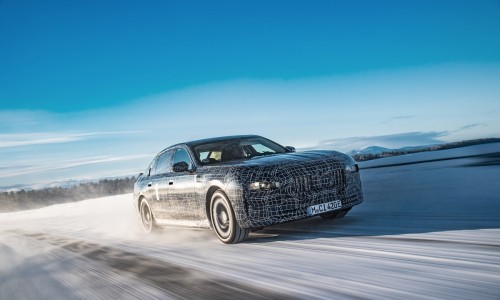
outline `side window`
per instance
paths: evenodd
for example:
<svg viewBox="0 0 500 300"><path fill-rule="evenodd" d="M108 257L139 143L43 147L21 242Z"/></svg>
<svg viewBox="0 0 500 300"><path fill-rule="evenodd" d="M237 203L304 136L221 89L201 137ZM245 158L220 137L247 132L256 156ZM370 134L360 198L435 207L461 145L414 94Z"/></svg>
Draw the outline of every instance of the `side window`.
<svg viewBox="0 0 500 300"><path fill-rule="evenodd" d="M169 150L161 154L158 158L155 165L155 174L161 174L165 173L170 172L171 166L171 160L173 151Z"/></svg>
<svg viewBox="0 0 500 300"><path fill-rule="evenodd" d="M176 150L172 163L173 165L179 162L185 162L189 165L191 165L191 161L190 157L188 153L185 149L181 148L180 148Z"/></svg>

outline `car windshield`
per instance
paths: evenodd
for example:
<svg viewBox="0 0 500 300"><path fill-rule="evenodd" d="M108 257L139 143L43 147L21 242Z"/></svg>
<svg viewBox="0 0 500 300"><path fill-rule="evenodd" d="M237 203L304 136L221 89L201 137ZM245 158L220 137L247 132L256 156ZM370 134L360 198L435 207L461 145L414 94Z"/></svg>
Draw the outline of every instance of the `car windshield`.
<svg viewBox="0 0 500 300"><path fill-rule="evenodd" d="M200 162L204 165L212 164L221 162L252 158L257 156L270 155L278 153L284 153L288 151L281 146L269 140L259 137L251 137L249 138L239 138L195 145L193 147L194 152L197 156Z"/></svg>

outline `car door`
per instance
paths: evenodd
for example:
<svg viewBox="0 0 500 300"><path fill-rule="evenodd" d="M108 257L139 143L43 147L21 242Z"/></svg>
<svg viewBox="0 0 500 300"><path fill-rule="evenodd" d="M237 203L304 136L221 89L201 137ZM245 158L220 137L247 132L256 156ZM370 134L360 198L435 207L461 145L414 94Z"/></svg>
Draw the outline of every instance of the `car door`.
<svg viewBox="0 0 500 300"><path fill-rule="evenodd" d="M170 175L173 150L168 150L159 154L156 163L154 171L154 175L150 183L153 190L153 200L155 212L156 212L155 217L158 219L163 219L168 218L168 208L166 204L169 198L169 192L168 179Z"/></svg>
<svg viewBox="0 0 500 300"><path fill-rule="evenodd" d="M171 162L173 150L169 150L161 153L155 158L148 169L147 177L144 180L147 187L146 188L145 195L156 219L164 219L166 216L166 209L164 203L168 196L168 188L167 177L171 168Z"/></svg>
<svg viewBox="0 0 500 300"><path fill-rule="evenodd" d="M157 206L158 202L157 197L156 181L158 177L155 171L158 160L158 155L151 163L146 171L145 176L141 181L142 181L143 190L143 194L147 199L153 213L156 217Z"/></svg>
<svg viewBox="0 0 500 300"><path fill-rule="evenodd" d="M195 172L193 170L193 161L187 149L183 148L176 148L173 156L171 172L168 177L168 196L169 216L171 219L182 220L194 220L198 214L200 204L196 200L195 194L196 176ZM180 168L179 166L185 166Z"/></svg>

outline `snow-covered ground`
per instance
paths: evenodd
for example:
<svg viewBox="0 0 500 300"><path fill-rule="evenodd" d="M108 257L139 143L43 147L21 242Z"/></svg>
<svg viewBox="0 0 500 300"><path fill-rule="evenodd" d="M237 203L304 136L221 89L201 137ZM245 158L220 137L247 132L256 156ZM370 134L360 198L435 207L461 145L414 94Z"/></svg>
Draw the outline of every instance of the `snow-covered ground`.
<svg viewBox="0 0 500 300"><path fill-rule="evenodd" d="M324 220L318 217L271 227L251 235L247 242L236 245L223 245L210 230L168 228L155 235L144 235L140 231L130 195L122 195L53 206L31 211L0 214L0 299L70 299L95 298L106 299L193 298L228 299L247 298L406 299L500 299L500 143L396 157L361 163L365 202L352 210L343 220Z"/></svg>

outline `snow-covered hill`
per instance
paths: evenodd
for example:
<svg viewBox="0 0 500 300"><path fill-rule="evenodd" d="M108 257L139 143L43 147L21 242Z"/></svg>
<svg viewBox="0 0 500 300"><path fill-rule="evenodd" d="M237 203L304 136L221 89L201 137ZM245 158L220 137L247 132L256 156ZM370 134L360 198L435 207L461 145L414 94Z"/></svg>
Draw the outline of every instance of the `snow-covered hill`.
<svg viewBox="0 0 500 300"><path fill-rule="evenodd" d="M363 149L353 150L347 153L347 154L351 155L370 154L379 154L393 151L393 149L377 146L371 146Z"/></svg>
<svg viewBox="0 0 500 300"><path fill-rule="evenodd" d="M491 144L465 148L387 158L361 163L361 174L366 201L352 210L343 220L324 220L318 217L271 227L251 235L247 242L236 245L221 244L213 232L206 230L167 228L157 235L141 234L130 194L58 205L30 211L0 214L0 299L104 299L213 298L225 299L246 298L363 299L500 299L500 166L498 162L499 145Z"/></svg>

